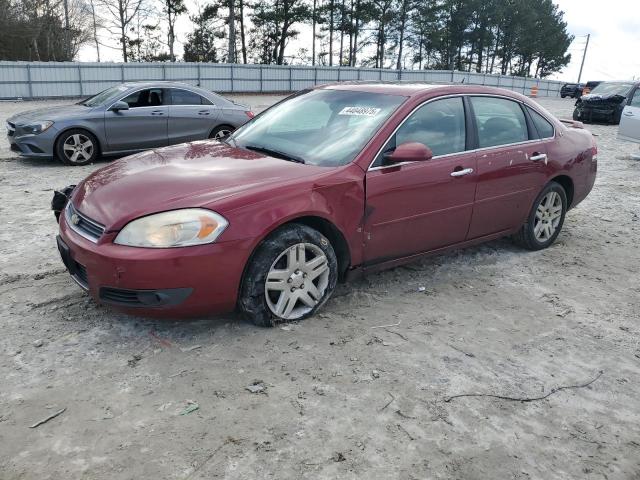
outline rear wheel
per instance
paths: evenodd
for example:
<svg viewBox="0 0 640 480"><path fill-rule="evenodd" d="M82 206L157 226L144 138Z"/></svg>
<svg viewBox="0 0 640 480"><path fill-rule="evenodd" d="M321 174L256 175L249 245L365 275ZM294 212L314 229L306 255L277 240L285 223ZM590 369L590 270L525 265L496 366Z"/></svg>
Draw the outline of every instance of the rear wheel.
<svg viewBox="0 0 640 480"><path fill-rule="evenodd" d="M217 127L212 130L209 136L210 139L214 139L221 140L225 138L229 135L234 131L234 127L227 125L222 125Z"/></svg>
<svg viewBox="0 0 640 480"><path fill-rule="evenodd" d="M567 199L565 190L561 185L555 182L550 182L539 194L534 203L531 211L525 223L521 228L513 237L515 242L521 246L530 250L538 250L546 248L553 243L561 231L567 209Z"/></svg>
<svg viewBox="0 0 640 480"><path fill-rule="evenodd" d="M567 97L566 96L565 94L561 94L561 98L563 99Z"/></svg>
<svg viewBox="0 0 640 480"><path fill-rule="evenodd" d="M86 165L95 161L98 155L98 142L95 136L86 130L78 129L73 129L65 132L57 139L55 150L57 158L62 161L65 165L78 166Z"/></svg>
<svg viewBox="0 0 640 480"><path fill-rule="evenodd" d="M290 224L282 227L267 238L260 246L247 267L241 289L239 301L239 309L245 316L259 326L272 326L281 321L301 320L312 315L328 300L336 285L338 268L336 256L330 241L319 232L305 225L299 224Z"/></svg>

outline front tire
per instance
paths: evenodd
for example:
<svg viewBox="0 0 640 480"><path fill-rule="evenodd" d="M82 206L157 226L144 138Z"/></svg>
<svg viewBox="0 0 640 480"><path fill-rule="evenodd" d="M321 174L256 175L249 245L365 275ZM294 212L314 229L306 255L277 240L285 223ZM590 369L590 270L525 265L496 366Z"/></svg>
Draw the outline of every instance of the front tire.
<svg viewBox="0 0 640 480"><path fill-rule="evenodd" d="M534 202L532 209L525 223L513 237L515 243L529 250L540 250L548 247L554 242L561 231L568 206L566 193L563 187L559 184L555 182L550 182L540 193Z"/></svg>
<svg viewBox="0 0 640 480"><path fill-rule="evenodd" d="M299 320L312 316L328 299L335 288L338 276L338 267L337 260L333 247L327 238L319 232L305 225L293 223L281 227L264 240L250 260L242 283L238 305L240 312L258 326L271 327L279 322Z"/></svg>
<svg viewBox="0 0 640 480"><path fill-rule="evenodd" d="M56 157L66 165L73 166L83 166L94 162L97 158L99 149L97 138L88 131L80 129L72 129L62 133L56 141L55 149Z"/></svg>

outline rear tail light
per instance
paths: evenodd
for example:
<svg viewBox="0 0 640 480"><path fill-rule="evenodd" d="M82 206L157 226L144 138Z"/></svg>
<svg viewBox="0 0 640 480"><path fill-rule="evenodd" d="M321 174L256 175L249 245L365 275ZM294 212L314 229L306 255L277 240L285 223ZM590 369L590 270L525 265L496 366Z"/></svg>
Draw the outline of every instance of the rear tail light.
<svg viewBox="0 0 640 480"><path fill-rule="evenodd" d="M247 118L251 119L255 117L255 114L251 111L245 111L245 114L249 117Z"/></svg>

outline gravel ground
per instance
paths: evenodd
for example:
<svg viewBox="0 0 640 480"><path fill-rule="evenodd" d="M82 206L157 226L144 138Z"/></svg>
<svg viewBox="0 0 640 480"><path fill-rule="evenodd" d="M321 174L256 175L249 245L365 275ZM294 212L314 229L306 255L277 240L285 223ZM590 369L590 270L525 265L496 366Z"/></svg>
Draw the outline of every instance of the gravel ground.
<svg viewBox="0 0 640 480"><path fill-rule="evenodd" d="M599 175L592 194L568 216L562 233L552 249L526 253L505 239L401 267L343 286L315 319L261 330L233 316L191 321L157 321L122 315L89 300L64 272L55 247L56 228L49 206L52 188L74 183L107 162L72 169L56 163L12 158L6 142L0 142L0 208L4 227L0 232L0 479L267 479L569 479L640 479L640 258L640 162L629 159L638 146L616 140L617 127L593 126L599 142ZM572 100L543 99L539 102L559 116L570 116ZM45 103L0 103L0 122L13 113ZM485 396L448 398L465 392L514 397L549 397L528 403ZM237 97L259 109L278 97ZM28 426L63 409L63 413L35 429ZM585 384L595 379L589 386L554 391L559 387Z"/></svg>

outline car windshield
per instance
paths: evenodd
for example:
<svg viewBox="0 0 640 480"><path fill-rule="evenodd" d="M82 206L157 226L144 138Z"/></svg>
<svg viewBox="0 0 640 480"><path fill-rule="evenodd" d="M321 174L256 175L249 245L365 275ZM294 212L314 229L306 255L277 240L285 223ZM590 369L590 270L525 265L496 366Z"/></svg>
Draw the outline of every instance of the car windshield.
<svg viewBox="0 0 640 480"><path fill-rule="evenodd" d="M119 85L107 89L79 103L85 106L92 107L100 105L104 103L110 99L127 90L128 87L126 87L123 85Z"/></svg>
<svg viewBox="0 0 640 480"><path fill-rule="evenodd" d="M273 156L293 161L321 166L336 166L345 165L353 160L384 122L407 97L402 96L356 91L320 89L304 91L272 107L235 132L229 139L235 146L266 153Z"/></svg>
<svg viewBox="0 0 640 480"><path fill-rule="evenodd" d="M631 83L620 83L606 82L600 84L591 91L592 94L607 95L619 95L626 96L634 85Z"/></svg>

